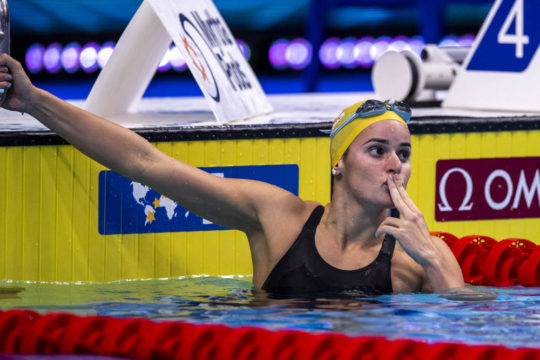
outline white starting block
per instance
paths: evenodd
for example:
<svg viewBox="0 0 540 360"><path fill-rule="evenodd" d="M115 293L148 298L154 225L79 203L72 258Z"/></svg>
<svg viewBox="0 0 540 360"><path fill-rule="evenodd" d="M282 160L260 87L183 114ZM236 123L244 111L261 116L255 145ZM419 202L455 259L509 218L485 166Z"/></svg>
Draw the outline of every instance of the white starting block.
<svg viewBox="0 0 540 360"><path fill-rule="evenodd" d="M217 121L221 123L245 119L269 113L273 110L252 69L245 59L228 27L211 0L192 0L186 1L164 0L145 0L126 28L110 58L97 79L87 99L85 109L102 116L114 116L136 111L137 106L153 76L163 55L173 40L183 56L190 70L202 91Z"/></svg>

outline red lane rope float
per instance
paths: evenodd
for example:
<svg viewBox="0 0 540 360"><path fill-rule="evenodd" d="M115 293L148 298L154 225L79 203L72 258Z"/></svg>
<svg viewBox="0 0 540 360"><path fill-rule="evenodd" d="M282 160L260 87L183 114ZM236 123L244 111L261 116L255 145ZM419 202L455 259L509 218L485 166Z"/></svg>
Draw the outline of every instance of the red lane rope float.
<svg viewBox="0 0 540 360"><path fill-rule="evenodd" d="M536 246L536 248L529 254L528 258L523 261L519 269L518 274L518 283L524 286L540 286L540 246Z"/></svg>
<svg viewBox="0 0 540 360"><path fill-rule="evenodd" d="M536 287L540 287L540 246L526 239L510 238L499 241L487 236L471 235L459 238L452 234L444 232L432 232L431 234L444 240L451 249L461 268L465 282L478 285L499 286L509 286L518 285Z"/></svg>
<svg viewBox="0 0 540 360"><path fill-rule="evenodd" d="M518 283L518 270L520 266L536 246L534 243L524 239L505 239L494 245L490 250L486 260L486 265L484 269L484 282L498 286L511 286Z"/></svg>
<svg viewBox="0 0 540 360"><path fill-rule="evenodd" d="M38 312L27 310L23 311L14 310L4 313L0 317L0 352L9 352L7 353L15 352L19 347L20 337L24 335L23 333L32 323L32 321L40 317Z"/></svg>
<svg viewBox="0 0 540 360"><path fill-rule="evenodd" d="M519 348L515 349L492 345L469 345L458 343L440 343L432 344L408 339L392 340L373 336L351 337L342 334L324 333L315 334L302 331L286 330L273 331L260 328L246 327L232 328L222 325L200 325L178 322L154 322L147 319L126 319L98 316L82 317L74 314L56 313L42 315L30 310L11 310L0 312L0 353L39 354L78 354L125 357L140 359L208 360L212 359L229 360L297 360L377 359L382 360L430 359L443 360L463 359L540 360L540 348Z"/></svg>

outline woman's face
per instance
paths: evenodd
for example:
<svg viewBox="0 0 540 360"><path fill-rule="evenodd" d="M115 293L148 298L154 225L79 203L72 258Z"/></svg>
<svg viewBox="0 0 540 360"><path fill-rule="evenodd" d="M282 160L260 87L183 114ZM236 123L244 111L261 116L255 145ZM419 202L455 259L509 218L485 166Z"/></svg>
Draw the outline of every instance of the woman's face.
<svg viewBox="0 0 540 360"><path fill-rule="evenodd" d="M394 120L385 120L374 123L361 132L351 144L338 165L340 172L352 195L356 197L361 202L365 202L376 206L393 207L393 203L387 186L388 175L399 174L405 187L409 179L411 170L410 163L411 146L409 129L403 124Z"/></svg>

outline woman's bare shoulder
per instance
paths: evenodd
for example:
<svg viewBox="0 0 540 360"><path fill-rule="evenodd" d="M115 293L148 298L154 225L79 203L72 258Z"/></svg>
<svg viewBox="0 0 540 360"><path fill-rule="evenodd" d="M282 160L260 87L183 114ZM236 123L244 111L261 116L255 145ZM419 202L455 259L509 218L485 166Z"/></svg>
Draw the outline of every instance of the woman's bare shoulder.
<svg viewBox="0 0 540 360"><path fill-rule="evenodd" d="M273 187L265 187L264 192L262 188L260 194L264 200L259 201L258 212L260 221L265 231L289 224L294 225L300 222L305 222L313 210L321 204L315 201L305 200L294 194L279 188Z"/></svg>

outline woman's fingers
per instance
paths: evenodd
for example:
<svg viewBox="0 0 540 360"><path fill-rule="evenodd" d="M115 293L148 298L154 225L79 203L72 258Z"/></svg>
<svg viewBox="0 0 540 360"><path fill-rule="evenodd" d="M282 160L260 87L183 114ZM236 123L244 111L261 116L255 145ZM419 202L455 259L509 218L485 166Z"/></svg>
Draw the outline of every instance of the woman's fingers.
<svg viewBox="0 0 540 360"><path fill-rule="evenodd" d="M390 234L391 235L397 238L400 227L400 224L401 220L396 218L388 217L380 224L376 232L375 236L378 237L384 233Z"/></svg>
<svg viewBox="0 0 540 360"><path fill-rule="evenodd" d="M399 176L394 176L396 187L401 196L404 203L408 206L410 210L415 211L419 211L415 204L409 196L404 187L403 184L401 176L397 175Z"/></svg>
<svg viewBox="0 0 540 360"><path fill-rule="evenodd" d="M0 93L3 93L12 86L11 80L12 82L12 77L9 73L0 71Z"/></svg>
<svg viewBox="0 0 540 360"><path fill-rule="evenodd" d="M0 73L9 73L13 76L20 72L24 73L22 66L19 62L8 55L4 53L3 53L1 54L0 55Z"/></svg>
<svg viewBox="0 0 540 360"><path fill-rule="evenodd" d="M1 82L0 83L0 94L2 94L6 93L9 88L11 87L11 83Z"/></svg>
<svg viewBox="0 0 540 360"><path fill-rule="evenodd" d="M0 72L0 81L11 81L13 79L11 74L7 72Z"/></svg>
<svg viewBox="0 0 540 360"><path fill-rule="evenodd" d="M395 174L396 175L389 175L389 181L388 179L390 193L393 200L394 204L401 214L402 216L411 218L416 217L423 217L421 212L416 206L412 200L409 196L402 184L402 181L399 175Z"/></svg>
<svg viewBox="0 0 540 360"><path fill-rule="evenodd" d="M387 182L390 194L395 206L400 213L404 216L410 215L411 210L405 201L405 200L399 190L395 179L396 175L389 175Z"/></svg>

